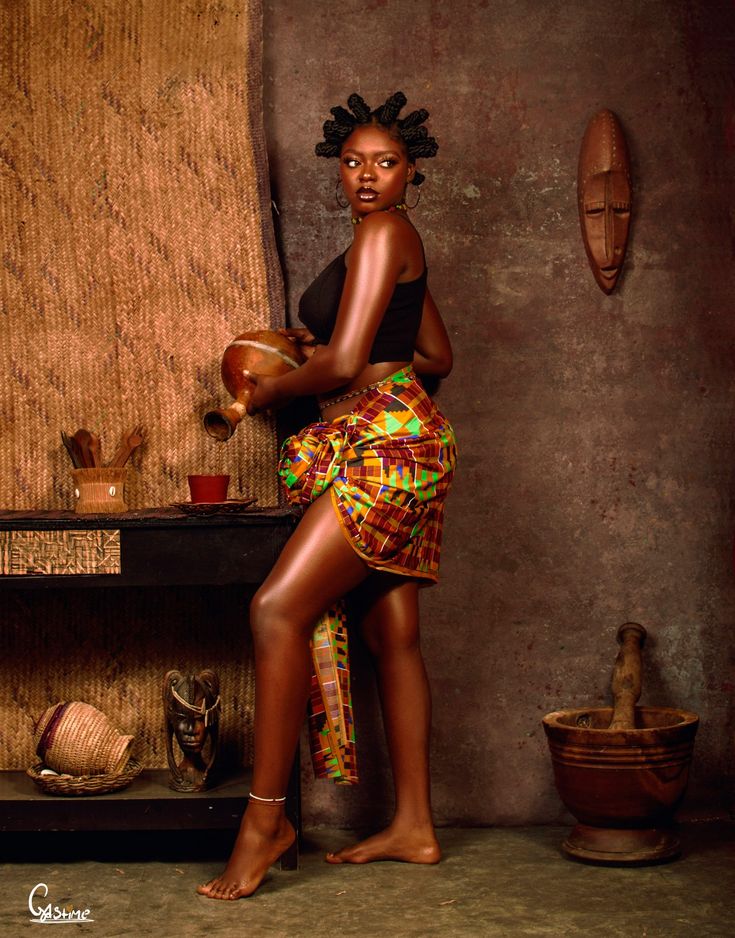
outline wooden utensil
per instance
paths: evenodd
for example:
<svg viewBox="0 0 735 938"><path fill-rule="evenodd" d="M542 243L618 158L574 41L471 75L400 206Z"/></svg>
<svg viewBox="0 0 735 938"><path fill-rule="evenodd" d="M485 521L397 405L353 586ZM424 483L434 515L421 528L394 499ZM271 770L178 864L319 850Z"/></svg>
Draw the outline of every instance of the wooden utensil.
<svg viewBox="0 0 735 938"><path fill-rule="evenodd" d="M83 464L81 460L81 457L77 450L75 443L64 430L61 430L61 435L62 441L70 457L74 468L83 468Z"/></svg>
<svg viewBox="0 0 735 938"><path fill-rule="evenodd" d="M144 427L138 426L124 433L122 437L121 443L113 458L108 465L118 467L124 466L133 451L143 442L144 436Z"/></svg>
<svg viewBox="0 0 735 938"><path fill-rule="evenodd" d="M91 431L89 437L88 448L92 461L93 467L97 468L102 465L101 458L101 444L99 436Z"/></svg>
<svg viewBox="0 0 735 938"><path fill-rule="evenodd" d="M73 438L79 450L82 463L82 468L94 468L94 456L90 449L90 445L91 435L90 431L84 428L80 428L74 433Z"/></svg>

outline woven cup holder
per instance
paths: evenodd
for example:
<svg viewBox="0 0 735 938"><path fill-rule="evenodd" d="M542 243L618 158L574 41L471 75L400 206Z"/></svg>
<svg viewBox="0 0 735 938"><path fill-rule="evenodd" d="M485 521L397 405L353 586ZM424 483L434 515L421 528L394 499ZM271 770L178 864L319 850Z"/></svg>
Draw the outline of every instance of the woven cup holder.
<svg viewBox="0 0 735 938"><path fill-rule="evenodd" d="M62 795L75 796L105 794L120 790L128 786L142 772L142 767L135 759L130 758L124 768L118 772L95 775L87 775L75 776L64 774L43 774L47 767L41 762L35 764L27 769L26 773L43 792L52 795Z"/></svg>
<svg viewBox="0 0 735 938"><path fill-rule="evenodd" d="M81 514L99 513L104 514L127 512L128 507L124 499L124 490L127 473L127 467L73 468L72 473L74 484L75 512Z"/></svg>

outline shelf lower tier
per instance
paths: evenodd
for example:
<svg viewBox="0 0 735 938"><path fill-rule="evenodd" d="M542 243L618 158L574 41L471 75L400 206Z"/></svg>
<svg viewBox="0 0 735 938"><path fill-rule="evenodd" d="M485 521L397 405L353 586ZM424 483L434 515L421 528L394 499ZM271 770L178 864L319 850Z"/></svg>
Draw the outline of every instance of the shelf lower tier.
<svg viewBox="0 0 735 938"><path fill-rule="evenodd" d="M107 794L84 796L49 795L41 791L23 771L0 771L0 832L36 831L107 831L124 830L237 829L245 806L250 784L250 773L244 773L222 782L210 791L195 793L175 792L168 787L168 770L145 770L124 790Z"/></svg>
<svg viewBox="0 0 735 938"><path fill-rule="evenodd" d="M237 830L245 807L250 786L251 772L245 772L223 781L210 791L197 793L176 792L168 787L169 770L145 770L126 788L120 791L101 795L73 796L50 795L42 792L23 771L0 771L0 832L11 834L26 832L180 831L187 830ZM298 833L300 827L300 805L298 788L298 765L297 761L294 767L287 812ZM280 859L281 870L297 870L299 861L299 837Z"/></svg>

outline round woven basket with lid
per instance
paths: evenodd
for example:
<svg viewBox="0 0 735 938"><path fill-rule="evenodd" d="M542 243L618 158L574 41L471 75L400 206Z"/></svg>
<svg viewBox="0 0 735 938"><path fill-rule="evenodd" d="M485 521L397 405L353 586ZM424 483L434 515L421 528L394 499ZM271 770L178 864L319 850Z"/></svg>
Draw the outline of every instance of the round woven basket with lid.
<svg viewBox="0 0 735 938"><path fill-rule="evenodd" d="M37 754L46 766L59 773L74 776L83 776L120 773L129 761L134 736L118 733L105 714L89 704L76 701L59 703L47 709L36 725L34 733Z"/></svg>

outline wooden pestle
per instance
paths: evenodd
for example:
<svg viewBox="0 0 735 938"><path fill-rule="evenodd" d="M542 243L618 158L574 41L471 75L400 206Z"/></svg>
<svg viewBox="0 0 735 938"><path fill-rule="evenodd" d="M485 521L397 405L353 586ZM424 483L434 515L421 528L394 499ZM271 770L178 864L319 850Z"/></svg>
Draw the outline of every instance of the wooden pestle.
<svg viewBox="0 0 735 938"><path fill-rule="evenodd" d="M614 666L611 685L614 701L614 711L608 728L612 730L627 730L635 728L635 705L641 693L641 650L646 638L646 630L640 624L629 622L622 625L618 630L617 637L620 647Z"/></svg>

